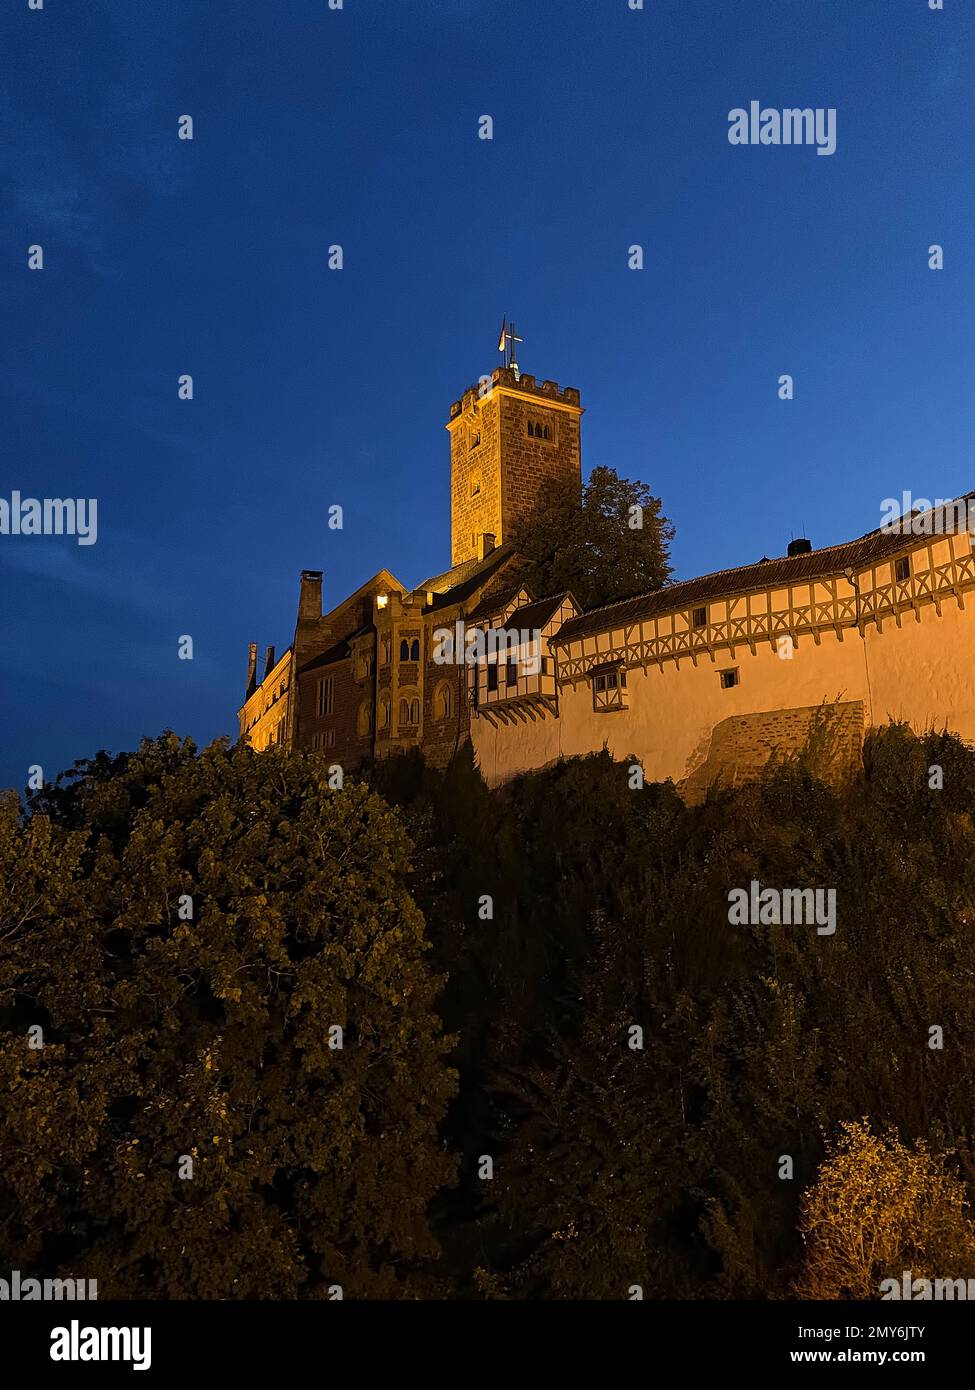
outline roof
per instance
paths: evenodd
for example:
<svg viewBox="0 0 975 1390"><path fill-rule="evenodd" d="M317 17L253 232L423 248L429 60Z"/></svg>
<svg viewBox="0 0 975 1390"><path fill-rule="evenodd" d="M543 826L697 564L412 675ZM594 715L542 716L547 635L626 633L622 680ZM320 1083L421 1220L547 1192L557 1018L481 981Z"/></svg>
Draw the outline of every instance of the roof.
<svg viewBox="0 0 975 1390"><path fill-rule="evenodd" d="M558 610L567 596L567 590L562 593L532 602L524 606L514 609L509 615L507 621L516 623L519 628L542 629L550 619Z"/></svg>
<svg viewBox="0 0 975 1390"><path fill-rule="evenodd" d="M878 529L858 539L797 555L763 560L751 564L665 585L661 589L585 612L563 624L553 641L560 644L615 627L629 626L635 622L726 596L809 581L849 569L857 571L905 550L916 537L894 530Z"/></svg>
<svg viewBox="0 0 975 1390"><path fill-rule="evenodd" d="M351 655L351 649L347 640L343 639L322 653L312 658L300 668L302 674L313 669L331 664L341 660L348 659Z"/></svg>
<svg viewBox="0 0 975 1390"><path fill-rule="evenodd" d="M483 598L467 616L469 621L476 621L493 616L508 605L523 590L531 594L530 588L521 582L495 591Z"/></svg>
<svg viewBox="0 0 975 1390"><path fill-rule="evenodd" d="M430 612L462 602L478 591L482 586L511 559L515 552L510 542L504 542L481 560L477 561L474 569L461 581L441 593L434 594L433 602L424 606L424 612Z"/></svg>
<svg viewBox="0 0 975 1390"><path fill-rule="evenodd" d="M450 568L446 571L433 576L414 586L413 592L443 592L467 578L475 570L481 562L478 558L473 558Z"/></svg>

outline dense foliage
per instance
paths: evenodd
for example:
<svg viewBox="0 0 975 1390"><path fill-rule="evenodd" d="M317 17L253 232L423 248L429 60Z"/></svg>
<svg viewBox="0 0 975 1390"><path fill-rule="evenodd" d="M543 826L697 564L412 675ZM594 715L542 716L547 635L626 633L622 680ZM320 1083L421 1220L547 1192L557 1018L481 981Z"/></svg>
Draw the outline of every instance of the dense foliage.
<svg viewBox="0 0 975 1390"><path fill-rule="evenodd" d="M26 818L9 805L0 830L0 1069L0 1257L16 1268L96 1274L114 1289L171 1296L324 1295L333 1281L355 1297L545 1298L712 1297L872 1296L885 1274L972 1275L969 1197L975 1192L975 753L955 739L892 727L870 735L860 776L838 789L818 779L808 756L777 763L760 781L687 808L669 784L633 788L628 766L601 755L562 763L489 793L465 751L442 773L413 755L384 761L336 792L319 759L213 748L198 756L170 737L124 759L99 761L36 800ZM730 925L728 891L760 885L836 889L836 928ZM856 1255L866 1225L883 1232L867 1265ZM192 1182L174 1176L181 1153L199 1158ZM180 923L175 904L191 892L195 920ZM344 1050L327 1049L332 1024L345 1027ZM29 1050L27 1029L44 1026L45 1048Z"/></svg>
<svg viewBox="0 0 975 1390"><path fill-rule="evenodd" d="M214 746L200 756L170 735L113 762L105 758L39 799L24 825L8 801L0 819L0 1151L0 1263L25 1270L57 1266L77 1277L97 1278L101 1296L228 1297L387 1296L424 1290L422 1268L437 1252L425 1209L432 1195L453 1180L454 1163L442 1150L437 1130L455 1083L434 1001L439 982L429 967L423 920L403 883L410 847L399 819L362 785L335 790L321 761ZM43 1046L30 1046L37 1024Z"/></svg>
<svg viewBox="0 0 975 1390"><path fill-rule="evenodd" d="M643 482L620 478L614 469L598 465L580 489L572 479L551 483L526 522L509 537L530 570L529 582L538 597L570 591L584 610L660 589L670 577L669 549L675 530L662 511L662 503Z"/></svg>

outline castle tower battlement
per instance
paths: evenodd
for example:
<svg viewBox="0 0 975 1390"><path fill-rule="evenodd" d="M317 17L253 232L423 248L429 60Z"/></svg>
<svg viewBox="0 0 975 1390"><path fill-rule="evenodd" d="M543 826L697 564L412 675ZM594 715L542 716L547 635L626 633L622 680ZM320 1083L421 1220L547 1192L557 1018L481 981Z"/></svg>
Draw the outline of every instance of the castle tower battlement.
<svg viewBox="0 0 975 1390"><path fill-rule="evenodd" d="M481 538L489 535L499 545L537 509L547 487L568 481L581 488L581 417L583 413L578 390L550 380L538 382L534 376L508 366L495 368L487 385L469 387L451 406L447 426L451 441L451 565L457 565L478 557Z"/></svg>

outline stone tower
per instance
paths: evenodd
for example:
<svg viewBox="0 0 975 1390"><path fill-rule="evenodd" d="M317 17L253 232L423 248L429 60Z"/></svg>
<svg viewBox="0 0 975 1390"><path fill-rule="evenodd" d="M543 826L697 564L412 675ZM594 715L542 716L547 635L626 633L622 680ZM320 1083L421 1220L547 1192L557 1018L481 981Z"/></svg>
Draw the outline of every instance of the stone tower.
<svg viewBox="0 0 975 1390"><path fill-rule="evenodd" d="M548 485L567 478L581 486L580 426L582 411L578 390L546 380L539 384L534 377L509 366L497 368L481 387L471 387L451 406L448 426L451 449L451 566L479 557L511 535L512 529L534 510Z"/></svg>

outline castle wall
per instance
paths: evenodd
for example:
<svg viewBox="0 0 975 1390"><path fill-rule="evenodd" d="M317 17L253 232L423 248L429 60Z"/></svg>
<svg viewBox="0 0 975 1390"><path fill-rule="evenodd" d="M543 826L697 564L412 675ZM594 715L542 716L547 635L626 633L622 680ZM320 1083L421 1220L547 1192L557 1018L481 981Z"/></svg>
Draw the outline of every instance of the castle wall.
<svg viewBox="0 0 975 1390"><path fill-rule="evenodd" d="M639 759L649 780L673 779L693 799L714 776L733 781L763 765L772 751L793 752L803 745L818 706L837 704L847 746L853 729L902 719L918 731L944 727L975 743L975 570L968 535L904 545L911 554L911 578L896 582L892 562L872 566L852 581L833 576L789 588L726 596L710 603L706 629L695 633L689 612L664 613L620 631L611 626L554 649L560 658L559 719L495 727L483 717L472 720L472 740L484 776L491 785L558 759L607 749L616 760ZM588 670L609 658L626 660L625 709L596 712ZM736 669L739 683L724 687L720 672ZM780 636L791 637L791 657L780 656Z"/></svg>

